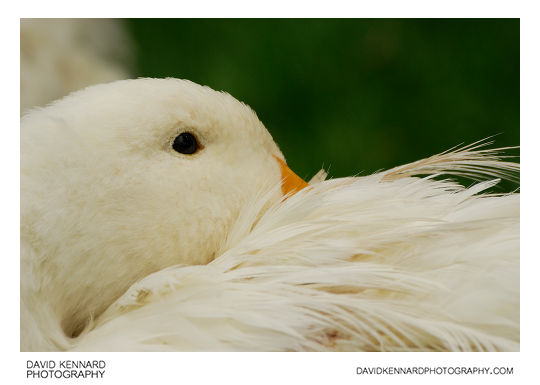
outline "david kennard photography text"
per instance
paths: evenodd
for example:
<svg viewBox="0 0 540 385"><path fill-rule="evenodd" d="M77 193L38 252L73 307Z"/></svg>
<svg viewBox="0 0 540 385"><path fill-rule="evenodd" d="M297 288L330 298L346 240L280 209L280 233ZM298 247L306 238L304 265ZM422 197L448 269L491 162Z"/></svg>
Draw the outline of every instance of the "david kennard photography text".
<svg viewBox="0 0 540 385"><path fill-rule="evenodd" d="M56 360L37 361L27 360L27 364L26 366L27 372L26 377L29 378L104 378L106 363L102 360L87 361L71 360Z"/></svg>

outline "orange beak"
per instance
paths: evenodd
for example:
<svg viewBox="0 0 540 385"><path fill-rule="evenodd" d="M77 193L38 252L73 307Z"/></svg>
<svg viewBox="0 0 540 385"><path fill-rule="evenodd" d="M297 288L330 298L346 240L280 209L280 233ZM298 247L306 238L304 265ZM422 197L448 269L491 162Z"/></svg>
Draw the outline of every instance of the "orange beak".
<svg viewBox="0 0 540 385"><path fill-rule="evenodd" d="M280 165L282 178L282 191L284 196L288 195L288 194L292 195L309 185L298 176L286 165L284 161L279 158L274 156Z"/></svg>

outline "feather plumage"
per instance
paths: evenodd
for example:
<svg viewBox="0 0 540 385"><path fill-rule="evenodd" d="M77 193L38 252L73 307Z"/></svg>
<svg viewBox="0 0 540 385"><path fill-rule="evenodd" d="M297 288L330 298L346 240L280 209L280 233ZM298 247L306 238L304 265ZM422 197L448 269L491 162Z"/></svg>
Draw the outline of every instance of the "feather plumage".
<svg viewBox="0 0 540 385"><path fill-rule="evenodd" d="M419 351L519 351L519 194L481 194L498 182L490 179L467 188L449 180L432 179L446 173L489 177L515 175L519 168L517 163L503 162L495 158L497 151L466 147L370 176L336 179L315 183L284 201L268 205L269 194L261 194L244 208L216 259L203 266L174 266L155 273L136 283L79 337L69 342L65 349L82 350L210 350L279 351L312 350Z"/></svg>

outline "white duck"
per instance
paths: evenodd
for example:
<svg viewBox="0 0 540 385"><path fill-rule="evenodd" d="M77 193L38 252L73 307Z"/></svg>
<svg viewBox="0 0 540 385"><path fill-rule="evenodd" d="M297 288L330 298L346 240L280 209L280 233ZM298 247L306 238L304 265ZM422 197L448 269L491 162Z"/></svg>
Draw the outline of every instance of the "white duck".
<svg viewBox="0 0 540 385"><path fill-rule="evenodd" d="M182 80L138 79L91 87L23 117L21 133L21 350L519 350L519 194L478 196L497 181L480 183L467 189L452 182L412 177L416 174L469 173L502 176L519 169L517 164L499 161L491 151L465 148L367 177L330 180L299 191L306 184L291 172L268 132L249 108L228 95Z"/></svg>

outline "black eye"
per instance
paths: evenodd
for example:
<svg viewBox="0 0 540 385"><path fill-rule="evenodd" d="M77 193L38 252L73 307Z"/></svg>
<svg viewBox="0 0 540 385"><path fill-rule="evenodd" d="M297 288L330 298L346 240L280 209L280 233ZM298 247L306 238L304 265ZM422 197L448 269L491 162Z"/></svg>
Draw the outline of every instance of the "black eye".
<svg viewBox="0 0 540 385"><path fill-rule="evenodd" d="M177 136L174 140L172 146L174 150L180 153L185 154L192 154L196 152L199 147L199 145L194 135L188 132L184 132Z"/></svg>

